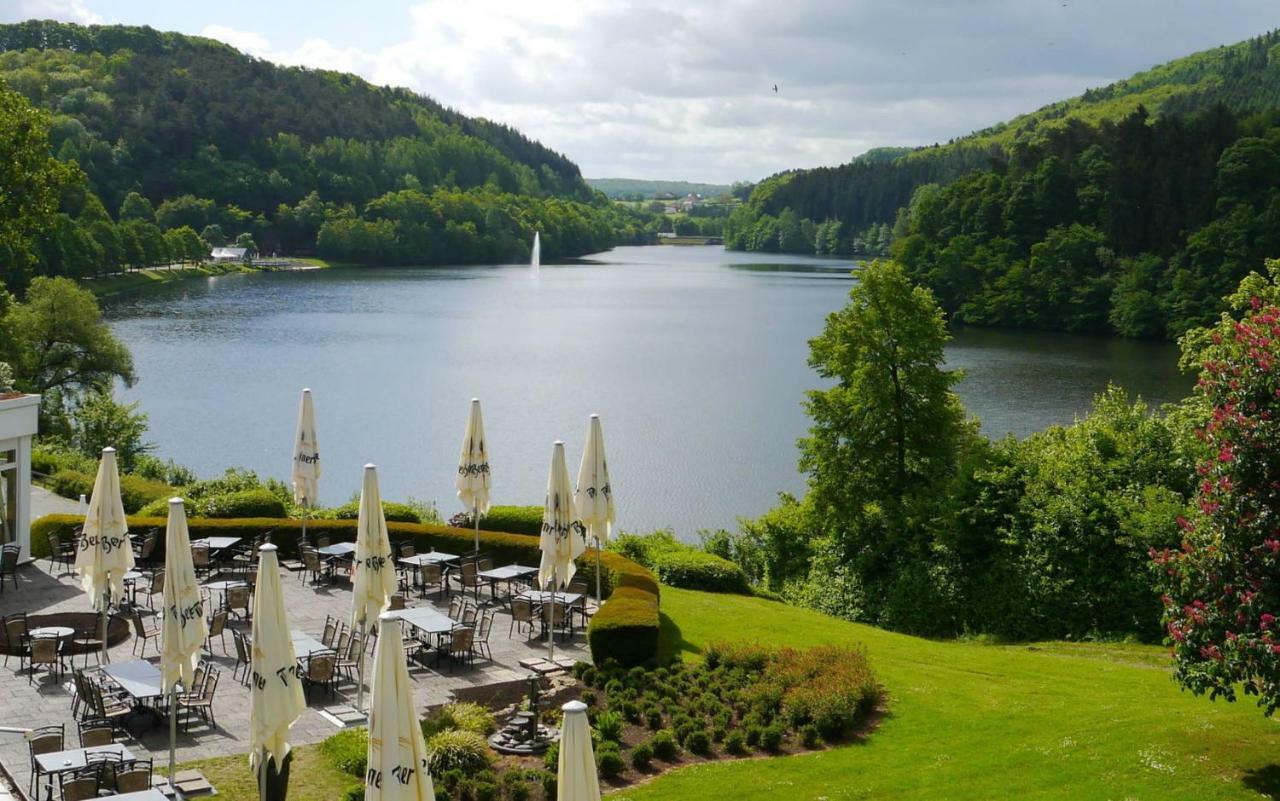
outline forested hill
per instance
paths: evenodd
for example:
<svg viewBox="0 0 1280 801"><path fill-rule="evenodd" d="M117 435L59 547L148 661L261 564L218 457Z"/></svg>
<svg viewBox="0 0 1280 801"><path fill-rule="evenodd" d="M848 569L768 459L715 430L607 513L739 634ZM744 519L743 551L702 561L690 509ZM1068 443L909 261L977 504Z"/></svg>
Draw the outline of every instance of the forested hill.
<svg viewBox="0 0 1280 801"><path fill-rule="evenodd" d="M0 265L0 279L19 289L34 274L84 275L195 257L203 250L239 239L263 253L303 254L369 264L462 263L526 259L533 230L541 230L544 258L579 254L649 237L657 225L638 213L612 207L584 182L575 163L507 126L465 116L408 90L374 86L354 75L275 65L209 39L128 26L85 26L45 21L0 25L0 91L14 91L36 108L50 154L73 168L64 179L85 192L63 190L57 217L46 220L21 265ZM0 151L17 145L0 128Z"/></svg>
<svg viewBox="0 0 1280 801"><path fill-rule="evenodd" d="M1220 104L1239 116L1280 105L1280 33L1273 31L1251 40L1186 56L1117 82L940 145L913 149L879 148L838 167L790 171L767 182L757 207L759 214L777 215L789 208L800 218L821 221L833 218L858 231L874 223L892 223L898 210L907 205L916 187L929 183L946 183L977 169L1004 162L1018 147L1038 142L1051 132L1082 123L1091 126L1122 120L1141 106L1155 119L1164 114L1194 114ZM743 249L762 249L748 239L738 243Z"/></svg>
<svg viewBox="0 0 1280 801"><path fill-rule="evenodd" d="M839 168L786 173L762 182L725 225L726 244L741 249L855 254L867 231L876 231L913 278L933 288L953 320L977 324L1118 333L1126 336L1171 337L1213 320L1222 308L1221 299L1249 270L1262 268L1263 258L1280 252L1280 35L1274 32L1237 45L1197 54L942 146L912 151L895 159L862 159Z"/></svg>

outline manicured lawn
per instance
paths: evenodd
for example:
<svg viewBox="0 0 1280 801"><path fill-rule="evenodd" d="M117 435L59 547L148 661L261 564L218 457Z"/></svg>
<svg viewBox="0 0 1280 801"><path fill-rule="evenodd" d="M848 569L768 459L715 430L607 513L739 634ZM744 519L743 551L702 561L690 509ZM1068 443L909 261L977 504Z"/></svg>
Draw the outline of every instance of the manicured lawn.
<svg viewBox="0 0 1280 801"><path fill-rule="evenodd" d="M290 773L289 801L339 801L350 786L357 784L358 780L338 770L322 757L317 746L294 747ZM179 769L200 769L219 792L219 798L235 801L253 801L259 794L254 775L250 770L247 755L236 755L189 762L179 765Z"/></svg>
<svg viewBox="0 0 1280 801"><path fill-rule="evenodd" d="M890 697L890 714L867 742L809 755L703 765L679 770L612 796L617 799L768 799L941 798L1183 799L1267 798L1280 791L1280 724L1266 719L1249 701L1230 705L1182 693L1170 679L1162 648L1049 643L1032 646L997 646L922 640L849 623L764 600L663 588L664 647L694 659L700 648L715 639L756 639L777 644L864 643Z"/></svg>

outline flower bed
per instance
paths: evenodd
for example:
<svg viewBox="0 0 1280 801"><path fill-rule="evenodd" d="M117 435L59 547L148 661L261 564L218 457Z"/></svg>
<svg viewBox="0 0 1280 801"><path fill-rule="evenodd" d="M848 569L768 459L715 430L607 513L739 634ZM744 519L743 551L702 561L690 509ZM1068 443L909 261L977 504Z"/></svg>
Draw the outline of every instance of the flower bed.
<svg viewBox="0 0 1280 801"><path fill-rule="evenodd" d="M621 554L605 551L600 554L602 586L608 600L593 617L586 632L593 659L599 663L610 657L625 665L640 665L656 659L659 625L659 585L650 572ZM282 557L293 557L302 522L297 519L246 518L238 519L213 519L193 518L188 521L191 539L213 536L235 536L247 540L271 530ZM469 553L474 547L474 531L439 525L388 522L388 530L393 543L413 542L420 552L431 548L450 553ZM480 531L480 547L500 564L512 562L535 564L539 563L538 537L500 532ZM48 557L47 534L57 534L67 543L84 519L71 515L49 515L31 523L31 554L38 559ZM355 541L356 520L309 520L306 527L310 536L327 535L336 540ZM130 516L127 521L131 532L138 535L152 528L162 531L168 522L163 518ZM578 570L594 587L595 551L589 548L577 561ZM162 536L153 558L157 563L163 560L164 540Z"/></svg>

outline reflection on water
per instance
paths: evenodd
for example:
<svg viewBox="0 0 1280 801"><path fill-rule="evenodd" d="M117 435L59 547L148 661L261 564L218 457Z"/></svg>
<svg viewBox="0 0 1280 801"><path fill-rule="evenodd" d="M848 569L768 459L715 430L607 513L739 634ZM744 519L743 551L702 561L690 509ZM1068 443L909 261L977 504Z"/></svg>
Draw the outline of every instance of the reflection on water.
<svg viewBox="0 0 1280 801"><path fill-rule="evenodd" d="M115 301L107 309L114 328L134 352L139 381L125 396L141 401L161 452L208 475L235 464L287 479L298 389L313 387L324 463L322 501L339 504L358 490L363 463L378 462L385 497L434 499L447 516L459 510L451 484L470 397L483 398L496 503L541 503L552 440L566 440L574 473L590 413L601 413L623 530L671 526L687 537L701 527L732 526L738 515L757 515L771 506L778 490L800 491L794 441L805 433L804 391L820 384L806 363L808 339L820 332L825 316L843 305L852 282L847 261L728 253L717 247L625 248L541 269L534 280L527 265L464 268L331 270L230 276L166 288L156 295ZM1053 422L1069 422L1112 379L1154 401L1175 400L1190 384L1176 374L1172 346L1042 334L966 330L957 332L947 359L968 373L958 392L989 434L1026 434Z"/></svg>

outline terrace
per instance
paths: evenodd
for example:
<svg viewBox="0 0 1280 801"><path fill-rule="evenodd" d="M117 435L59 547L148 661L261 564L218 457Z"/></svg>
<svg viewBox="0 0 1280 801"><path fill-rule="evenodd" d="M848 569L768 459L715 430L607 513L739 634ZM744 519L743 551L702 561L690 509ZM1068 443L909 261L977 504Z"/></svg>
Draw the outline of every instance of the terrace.
<svg viewBox="0 0 1280 801"><path fill-rule="evenodd" d="M464 590L481 614L490 609L494 614L487 652L475 647L472 662L442 658L425 628L420 631L429 646L409 664L415 701L421 711L461 696L475 701L506 697L515 688L525 688L531 662L547 657L547 645L537 622L523 627L512 621L510 597L524 590L518 579L508 592L505 580ZM248 752L249 720L249 689L238 679L235 633L249 634L249 623L231 613L225 638L213 637L204 659L220 673L209 722L194 716L189 729L178 727L177 762ZM73 714L72 669L98 670L94 656L75 653L62 656L62 676L39 665L34 674L19 657L10 656L0 672L0 698L4 699L0 725L26 729L64 725L66 749L79 747L77 716ZM22 612L30 616L32 629L40 625L84 626L92 610L78 580L64 564L42 560L21 567L0 596L0 617ZM302 571L282 573L286 607L293 633L321 640L328 620L349 621L351 604L350 585L340 568L332 580ZM315 743L341 729L340 719L356 705L357 684L349 677L340 677L330 696L321 686L309 695L309 708L293 727L294 744ZM116 737L138 760L152 759L157 769L167 765L169 739L167 722L157 715L133 715ZM108 637L111 667L138 661L141 652L149 665L158 665L159 636L141 643L127 614L114 615ZM425 594L411 586L404 594L408 616L437 624L450 613L450 601L464 593L455 580L448 592L433 589ZM0 737L0 764L21 793L31 793L31 764L28 743L22 736ZM556 662L589 659L580 621L571 634L556 636ZM215 568L200 581L210 585L207 609L218 610L225 596L215 582L240 580L244 574ZM146 596L148 577L138 578L135 607L148 627L158 622Z"/></svg>

